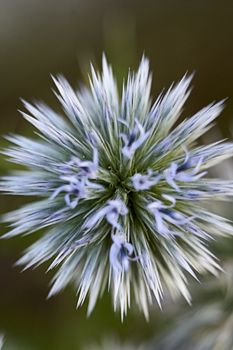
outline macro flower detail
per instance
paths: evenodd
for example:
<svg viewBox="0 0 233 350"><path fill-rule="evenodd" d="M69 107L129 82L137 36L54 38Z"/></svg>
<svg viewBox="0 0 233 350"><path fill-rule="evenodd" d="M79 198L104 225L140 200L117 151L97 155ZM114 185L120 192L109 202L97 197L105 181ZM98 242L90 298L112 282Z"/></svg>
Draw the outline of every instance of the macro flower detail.
<svg viewBox="0 0 233 350"><path fill-rule="evenodd" d="M85 183L84 180L80 180L77 178L73 176L65 176L60 179L68 182L68 184L60 186L60 187L55 190L51 197L51 199L53 199L62 192L66 192L66 194L64 198L67 205L72 208L74 209L77 205L79 200L86 197L85 187ZM72 196L76 197L72 199L71 198Z"/></svg>
<svg viewBox="0 0 233 350"><path fill-rule="evenodd" d="M43 103L32 104L24 102L26 112L22 112L23 117L36 128L37 139L14 135L6 137L11 145L2 152L9 161L22 167L1 178L0 190L8 195L33 196L33 201L12 212L3 215L1 220L11 227L3 237L7 238L37 232L41 235L19 260L18 264L27 268L50 262L49 269L57 268L49 296L59 293L71 282L76 286L78 298L77 307L89 297L88 314L93 310L100 295L108 288L113 298L114 309L119 310L123 319L132 300L148 319L150 306L157 303L161 307L165 292L169 292L174 298L181 293L189 303L191 297L187 285L187 274L196 278L200 274L209 272L215 275L220 268L208 245L211 239L233 234L233 229L230 221L208 210L207 201L224 200L233 195L233 181L206 177L210 167L233 155L233 143L222 141L203 146L197 144L196 140L208 130L223 108L222 102L207 106L193 116L178 123L184 103L188 97L191 77L185 75L178 84L174 85L165 93L160 95L153 105L151 101L151 79L148 60L143 57L137 72L129 74L120 94L111 68L104 57L101 75L91 67L90 87L75 91L62 75L53 79L57 90L56 95L64 111L57 113Z"/></svg>
<svg viewBox="0 0 233 350"><path fill-rule="evenodd" d="M122 271L122 270L127 272L129 268L129 262L130 260L134 260L136 259L131 257L134 251L134 247L128 242L126 242L123 235L112 235L112 238L113 242L111 247L109 256L110 260L110 264L114 272L118 273Z"/></svg>
<svg viewBox="0 0 233 350"><path fill-rule="evenodd" d="M184 215L179 212L175 212L172 208L175 206L175 199L169 196L164 195L163 197L164 197L171 201L173 203L169 205L167 205L160 201L155 201L150 203L147 207L149 211L153 214L155 219L157 231L158 232L166 237L172 236L175 233L169 225L170 223L171 225L180 227L180 226L185 224L190 218L185 218ZM176 233L179 234L179 232Z"/></svg>
<svg viewBox="0 0 233 350"><path fill-rule="evenodd" d="M59 169L64 175L59 177L62 180L68 183L67 184L63 184L57 188L51 196L51 199L53 199L62 192L66 193L64 197L66 203L70 208L74 209L77 205L80 199L87 198L87 192L86 194L88 188L97 188L101 189L102 186L89 181L89 179L95 179L98 168L98 153L97 149L93 149L93 161L82 161L76 157L75 157L65 165L60 165Z"/></svg>
<svg viewBox="0 0 233 350"><path fill-rule="evenodd" d="M128 210L126 206L123 201L119 199L114 199L116 200L108 200L107 205L98 211L89 219L88 220L85 226L85 227L90 228L92 228L100 221L105 217L106 219L109 223L114 229L121 230L121 226L118 221L120 215L125 216L128 212Z"/></svg>
<svg viewBox="0 0 233 350"><path fill-rule="evenodd" d="M135 125L133 129L129 132L128 136L127 134L120 134L121 137L124 143L123 147L122 148L122 152L125 157L130 158L134 155L135 151L144 143L147 138L149 134L149 132L145 132L144 128L143 127L136 118L135 121ZM127 128L130 130L130 129L129 125L125 122L121 124L126 124Z"/></svg>
<svg viewBox="0 0 233 350"><path fill-rule="evenodd" d="M169 168L164 171L164 175L166 180L169 185L173 187L176 191L180 191L179 187L176 182L176 181L185 182L193 182L199 179L208 173L206 171L199 173L199 171L203 162L203 158L201 158L195 163L196 162L191 160L189 154L186 150L186 156L184 162L179 165L177 163L173 162L171 164ZM186 170L191 170L187 172Z"/></svg>
<svg viewBox="0 0 233 350"><path fill-rule="evenodd" d="M153 172L150 168L145 176L139 173L134 174L131 179L135 190L138 191L150 189L150 187L151 187L157 184L161 178L161 175L153 176Z"/></svg>

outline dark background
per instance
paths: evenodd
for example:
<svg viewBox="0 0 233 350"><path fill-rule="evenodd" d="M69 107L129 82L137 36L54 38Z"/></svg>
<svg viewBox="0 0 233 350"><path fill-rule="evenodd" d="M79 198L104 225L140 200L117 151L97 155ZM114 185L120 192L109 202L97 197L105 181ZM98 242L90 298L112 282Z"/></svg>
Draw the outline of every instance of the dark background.
<svg viewBox="0 0 233 350"><path fill-rule="evenodd" d="M56 108L58 105L51 91L52 83L50 74L63 73L76 88L80 81L86 82L90 59L96 67L100 67L102 51L104 51L120 81L127 72L128 67L136 68L143 53L149 57L154 78L153 85L154 96L164 87L168 87L174 80L178 80L186 71L195 72L193 93L186 106L186 114L189 115L212 101L228 97L226 108L217 124L224 136L229 136L233 120L233 1L199 0L131 0L55 0L0 0L0 102L1 134L12 132L31 134L31 129L23 120L17 110L22 108L19 98L22 97L28 100L41 99ZM34 238L17 238L13 240L0 242L0 328L6 337L6 349L53 350L77 350L85 344L96 342L105 337L117 337L123 340L128 339L137 343L148 340L164 324L160 320L160 310L154 309L150 323L145 323L143 317L131 310L123 326L120 322L119 316L113 313L109 295L104 296L90 318L86 319L86 306L75 311L75 294L71 286L62 295L46 301L51 274L45 274L45 267L22 273L13 264L20 256L22 251ZM23 199L1 197L1 212L5 212L18 206ZM8 166L1 158L0 167L1 173L5 173ZM4 146L5 142L2 138L0 143Z"/></svg>

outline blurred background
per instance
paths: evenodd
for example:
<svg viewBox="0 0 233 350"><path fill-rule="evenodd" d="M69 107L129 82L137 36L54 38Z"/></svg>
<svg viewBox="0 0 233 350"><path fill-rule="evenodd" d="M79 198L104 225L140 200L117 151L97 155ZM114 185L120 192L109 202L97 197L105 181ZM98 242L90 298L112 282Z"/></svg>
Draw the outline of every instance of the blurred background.
<svg viewBox="0 0 233 350"><path fill-rule="evenodd" d="M87 82L87 74L89 70L89 61L93 62L96 67L100 67L102 51L106 53L120 84L129 67L136 68L143 53L149 58L153 75L153 97L187 72L195 72L193 92L187 104L185 114L188 116L212 101L228 97L225 110L218 121L218 131L210 132L207 138L214 140L217 133L229 138L233 122L233 0L227 0L114 0L0 0L0 76L1 80L0 97L0 134L15 132L30 135L33 131L23 120L17 110L22 108L20 97L29 100L43 100L56 109L58 105L51 90L52 84L50 74L63 73L75 88ZM123 325L112 310L110 297L106 295L99 301L93 314L87 319L86 314L86 306L75 311L75 293L71 286L62 294L50 300L46 300L52 274L45 274L45 267L22 273L14 265L21 253L35 238L34 236L1 241L0 248L0 333L5 333L6 343L4 349L43 350L70 350L89 349L89 344L101 344L102 339L107 338L118 339L121 343L128 342L135 344L147 343L168 326L174 323L177 309L160 312L157 308L152 311L150 322L146 323L143 317L131 310ZM1 213L17 207L25 199L1 197L0 208ZM0 164L1 174L5 174L9 166L2 158ZM226 177L233 172L233 166L227 164L222 173L228 168ZM228 241L228 254L230 256L233 244ZM6 145L5 140L1 138L0 145ZM220 250L220 255L225 256L224 249ZM183 310L188 310L188 306L183 306Z"/></svg>

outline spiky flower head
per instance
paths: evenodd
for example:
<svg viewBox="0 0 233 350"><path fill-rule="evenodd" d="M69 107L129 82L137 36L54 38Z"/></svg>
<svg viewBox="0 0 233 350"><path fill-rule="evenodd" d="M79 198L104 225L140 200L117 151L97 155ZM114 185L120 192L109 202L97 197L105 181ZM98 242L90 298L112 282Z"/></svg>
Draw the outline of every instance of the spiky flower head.
<svg viewBox="0 0 233 350"><path fill-rule="evenodd" d="M50 295L58 293L70 282L76 283L79 307L89 295L88 314L92 311L98 297L107 288L112 290L114 309L120 308L122 318L130 305L131 295L147 318L149 305L157 301L159 306L165 290L169 290L172 296L183 295L189 302L190 296L187 287L187 272L196 278L196 273L217 273L219 267L207 244L212 237L233 234L232 226L227 220L208 211L203 203L207 200L225 199L233 194L233 182L206 178L208 168L233 154L233 144L229 142L218 142L203 147L193 143L208 130L222 109L222 102L210 105L176 125L189 93L190 76L184 76L178 84L174 85L152 105L150 99L151 79L148 60L143 57L137 73L129 74L120 96L111 68L103 57L103 71L101 75L92 68L89 89L74 91L66 80L61 76L53 79L57 89L56 95L62 105L66 119L42 103L31 104L23 102L28 113L22 112L23 117L35 127L40 138L32 139L17 135L9 136L8 140L14 144L3 152L11 162L25 167L2 179L1 190L12 195L37 196L37 200L5 215L4 221L10 223L12 228L4 237L28 234L46 228L47 232L29 248L19 262L27 268L51 260L50 269L61 265L55 275Z"/></svg>

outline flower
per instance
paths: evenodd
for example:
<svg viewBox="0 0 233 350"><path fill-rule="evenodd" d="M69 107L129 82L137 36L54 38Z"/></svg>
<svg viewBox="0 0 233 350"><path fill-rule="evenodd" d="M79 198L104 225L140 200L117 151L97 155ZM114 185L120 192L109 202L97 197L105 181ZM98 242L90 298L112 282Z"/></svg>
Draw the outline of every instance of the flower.
<svg viewBox="0 0 233 350"><path fill-rule="evenodd" d="M130 127L126 121L124 121L124 123L129 131L129 135L124 134L120 134L121 138L123 139L124 145L121 151L124 156L130 159L134 154L137 149L143 144L149 135L149 131L145 132L144 128L143 127L136 118L135 121L135 125L131 132ZM139 132L139 136L137 137L138 132ZM118 121L122 122L121 120Z"/></svg>
<svg viewBox="0 0 233 350"><path fill-rule="evenodd" d="M161 175L153 176L153 171L150 169L149 168L146 175L143 175L139 173L137 173L131 177L134 189L137 191L146 190L153 186L157 184L161 178Z"/></svg>
<svg viewBox="0 0 233 350"><path fill-rule="evenodd" d="M105 217L106 217L106 219L113 229L120 230L121 230L121 226L118 221L119 221L119 216L121 215L125 215L129 212L124 202L120 199L114 199L116 200L111 200L107 201L107 205L95 213L90 219L88 217L88 220L85 226L86 229L86 227L91 229L100 221Z"/></svg>
<svg viewBox="0 0 233 350"><path fill-rule="evenodd" d="M177 212L172 209L175 205L176 204L176 200L172 197L163 194L163 198L167 198L166 199L171 201L172 203L171 205L167 205L162 202L158 200L151 202L147 207L150 212L154 215L156 227L157 231L162 235L169 237L169 234L171 238L171 236L177 233L179 236L179 232L171 231L169 224L169 223L175 226L179 227L183 225L192 218L186 218L183 214L178 211ZM167 224L165 223L167 220Z"/></svg>
<svg viewBox="0 0 233 350"><path fill-rule="evenodd" d="M208 272L217 273L219 265L208 247L208 241L218 236L232 235L233 230L229 221L207 209L206 200L226 199L233 194L233 182L228 180L211 179L206 176L208 168L233 154L233 143L223 141L204 146L197 146L194 142L209 129L223 107L222 102L210 105L179 124L177 122L189 93L190 76L185 75L178 84L173 86L152 105L150 95L151 79L148 60L143 57L137 73L130 73L120 97L111 68L103 56L103 74L96 73L92 67L90 88L75 92L62 75L54 79L57 90L56 95L61 103L66 119L42 103L32 104L23 102L28 113L22 112L24 118L36 128L40 137L32 139L18 135L9 136L10 146L3 152L11 162L24 166L1 179L0 190L9 194L37 197L33 202L3 216L3 221L11 224L11 230L2 237L11 237L23 234L31 234L46 228L47 234L42 231L41 236L26 252L18 263L26 268L50 261L50 268L58 267L49 296L58 293L71 282L75 284L78 294L78 307L89 296L88 314L92 311L99 296L108 286L112 293L115 309L120 309L122 319L126 313L132 296L135 302L148 318L150 305L156 302L160 305L166 289L174 297L181 294L190 302L190 296L187 286L187 272L197 279L197 274Z"/></svg>
<svg viewBox="0 0 233 350"><path fill-rule="evenodd" d="M125 241L124 235L113 235L112 238L113 242L110 250L110 254L109 255L111 268L117 273L122 273L120 272L125 271L127 272L129 268L129 260L133 258L131 258L132 253L133 255L134 249L133 245Z"/></svg>
<svg viewBox="0 0 233 350"><path fill-rule="evenodd" d="M167 182L167 183L177 191L180 191L179 187L176 183L176 181L187 182L193 182L197 180L207 174L207 172L205 171L198 174L198 173L203 161L203 157L198 160L197 159L197 164L195 164L195 158L191 163L190 158L190 157L187 151L186 150L186 154L185 159L183 163L179 165L177 163L173 162L171 164L169 168L164 171L164 175ZM189 172L185 171L189 169L190 170Z"/></svg>

